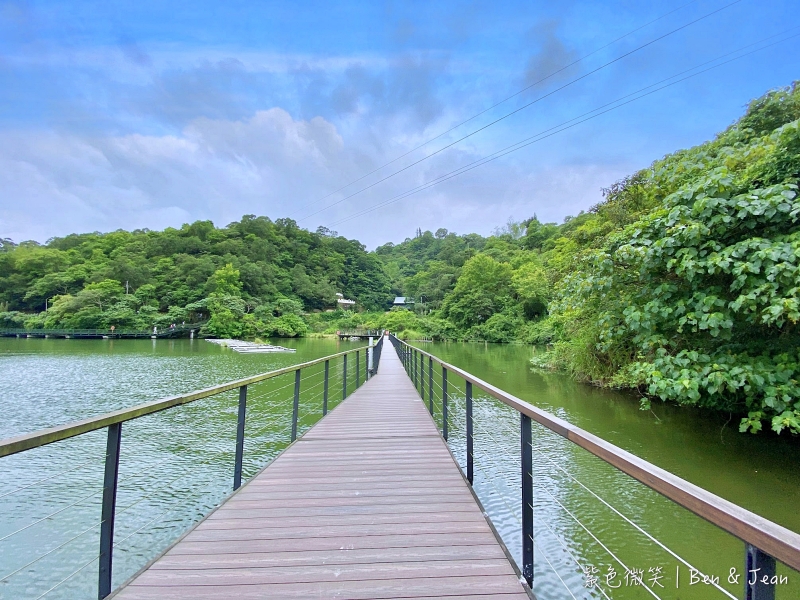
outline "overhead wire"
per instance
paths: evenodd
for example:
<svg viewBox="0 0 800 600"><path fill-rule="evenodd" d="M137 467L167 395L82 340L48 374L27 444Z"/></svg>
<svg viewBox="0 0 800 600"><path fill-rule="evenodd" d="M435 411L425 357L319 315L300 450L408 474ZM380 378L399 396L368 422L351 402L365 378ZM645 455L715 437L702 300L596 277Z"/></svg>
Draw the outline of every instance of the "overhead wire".
<svg viewBox="0 0 800 600"><path fill-rule="evenodd" d="M605 49L638 31L696 2L698 0L691 0L620 36L589 53L569 63L488 107L431 138L358 178L333 191L317 200L302 205L292 216L315 203L320 202L392 164L471 121L538 85Z"/></svg>
<svg viewBox="0 0 800 600"><path fill-rule="evenodd" d="M299 219L299 223L347 200L435 156L455 145L525 109L551 96L649 46L696 23L712 16L744 0L735 0L721 7L649 41L607 62L531 101L482 126L429 154L361 189Z"/></svg>
<svg viewBox="0 0 800 600"><path fill-rule="evenodd" d="M739 52L743 49L798 29L795 27L738 49L639 89L558 124L465 165L388 199L376 205L336 221L329 225L334 226L364 215L451 179L512 153L612 111L684 81L794 38L800 34L795 34L691 74L646 92L649 89L725 57ZM637 94L641 94L626 101L621 101Z"/></svg>

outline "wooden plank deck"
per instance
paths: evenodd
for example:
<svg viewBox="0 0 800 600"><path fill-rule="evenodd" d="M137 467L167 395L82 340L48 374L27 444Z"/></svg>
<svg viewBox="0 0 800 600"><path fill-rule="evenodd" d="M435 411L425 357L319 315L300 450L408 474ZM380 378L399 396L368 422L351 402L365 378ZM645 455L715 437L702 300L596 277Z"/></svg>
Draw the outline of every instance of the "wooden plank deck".
<svg viewBox="0 0 800 600"><path fill-rule="evenodd" d="M427 598L528 600L528 596L392 348L386 342L378 375L366 383L148 568L112 596L118 600L146 600L316 598L359 599Z"/></svg>

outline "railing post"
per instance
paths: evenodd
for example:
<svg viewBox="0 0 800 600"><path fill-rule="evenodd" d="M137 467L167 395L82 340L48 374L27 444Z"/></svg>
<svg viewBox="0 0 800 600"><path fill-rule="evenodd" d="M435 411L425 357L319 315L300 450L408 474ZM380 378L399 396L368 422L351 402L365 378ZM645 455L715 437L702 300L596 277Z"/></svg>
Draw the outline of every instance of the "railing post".
<svg viewBox="0 0 800 600"><path fill-rule="evenodd" d="M237 424L237 431L235 457L233 490L235 491L241 487L242 475L242 470L244 443L246 409L247 389L246 385L239 387L238 419Z"/></svg>
<svg viewBox="0 0 800 600"><path fill-rule="evenodd" d="M291 440L293 443L297 438L299 403L300 392L301 370L298 368L295 372L294 396L293 403L292 423Z"/></svg>
<svg viewBox="0 0 800 600"><path fill-rule="evenodd" d="M425 398L425 379L424 360L424 356L420 356L420 374L419 387L421 398L424 404Z"/></svg>
<svg viewBox="0 0 800 600"><path fill-rule="evenodd" d="M114 535L115 512L120 453L122 423L108 425L107 444L105 461L104 482L102 501L100 541L99 572L98 599L102 600L111 593L112 578L113 541Z"/></svg>
<svg viewBox="0 0 800 600"><path fill-rule="evenodd" d="M343 358L343 375L342 400L346 399L347 393L347 360L348 356L346 353Z"/></svg>
<svg viewBox="0 0 800 600"><path fill-rule="evenodd" d="M364 350L365 356L365 383L370 377L370 360L371 356L370 355L371 350L369 347Z"/></svg>
<svg viewBox="0 0 800 600"><path fill-rule="evenodd" d="M375 358L375 343L372 337L369 337L367 350L365 351L366 357L366 380L369 380L373 374L372 371Z"/></svg>
<svg viewBox="0 0 800 600"><path fill-rule="evenodd" d="M474 480L473 443L473 410L472 383L467 380L466 384L466 445L467 471L467 479L472 486Z"/></svg>
<svg viewBox="0 0 800 600"><path fill-rule="evenodd" d="M429 382L428 380L429 390L429 410L432 417L434 413L434 405L433 382L433 361L432 357L429 357L429 361L428 368L429 366L428 374Z"/></svg>
<svg viewBox="0 0 800 600"><path fill-rule="evenodd" d="M762 578L766 577L766 581L770 582L776 571L776 562L773 557L763 552L758 548L750 544L745 544L745 600L775 600L775 585L769 583L765 584L762 582Z"/></svg>
<svg viewBox="0 0 800 600"><path fill-rule="evenodd" d="M442 370L442 436L446 442L448 438L448 408L447 404L448 402L447 379L447 370L443 365Z"/></svg>
<svg viewBox="0 0 800 600"><path fill-rule="evenodd" d="M356 359L355 374L355 386L356 390L359 386L360 380L360 352L356 350L355 355Z"/></svg>
<svg viewBox="0 0 800 600"><path fill-rule="evenodd" d="M327 408L328 401L329 379L329 360L326 360L324 364L324 374L323 397L323 405L322 412L323 416L327 414L328 406Z"/></svg>
<svg viewBox="0 0 800 600"><path fill-rule="evenodd" d="M416 389L418 389L418 372L417 365L419 357L419 350L412 350L413 354L413 382Z"/></svg>
<svg viewBox="0 0 800 600"><path fill-rule="evenodd" d="M521 491L522 501L522 547L523 551L522 562L522 573L530 588L533 582L534 553L533 546L533 491L531 418L521 413L521 481L522 487Z"/></svg>

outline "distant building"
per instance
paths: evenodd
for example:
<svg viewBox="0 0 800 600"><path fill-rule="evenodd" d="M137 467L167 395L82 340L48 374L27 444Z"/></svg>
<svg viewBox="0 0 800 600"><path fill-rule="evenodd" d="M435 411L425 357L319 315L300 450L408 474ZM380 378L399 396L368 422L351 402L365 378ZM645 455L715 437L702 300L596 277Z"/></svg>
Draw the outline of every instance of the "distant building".
<svg viewBox="0 0 800 600"><path fill-rule="evenodd" d="M357 301L353 300L344 298L343 293L336 293L337 299L337 304L339 308L346 309L354 307Z"/></svg>
<svg viewBox="0 0 800 600"><path fill-rule="evenodd" d="M414 305L414 299L410 297L395 297L393 304L393 307L397 307L401 308L412 309Z"/></svg>

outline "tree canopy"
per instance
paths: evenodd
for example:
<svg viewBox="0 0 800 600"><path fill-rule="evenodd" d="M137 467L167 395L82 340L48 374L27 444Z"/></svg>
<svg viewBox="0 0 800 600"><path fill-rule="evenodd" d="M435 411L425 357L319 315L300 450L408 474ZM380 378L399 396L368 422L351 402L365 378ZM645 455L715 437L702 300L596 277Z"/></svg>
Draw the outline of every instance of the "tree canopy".
<svg viewBox="0 0 800 600"><path fill-rule="evenodd" d="M300 312L336 307L336 292L357 300L364 309L383 309L392 300L389 281L378 258L356 241L299 229L294 220L247 216L221 229L206 220L158 232L144 230L70 235L50 240L44 245L3 243L0 264L0 323L9 326L84 328L149 328L186 320L209 320L209 333L229 335L280 332L297 335L305 330L296 323ZM246 314L265 326L235 327L231 324ZM276 318L276 329L269 329L267 315ZM286 301L295 302L293 311L284 311Z"/></svg>

